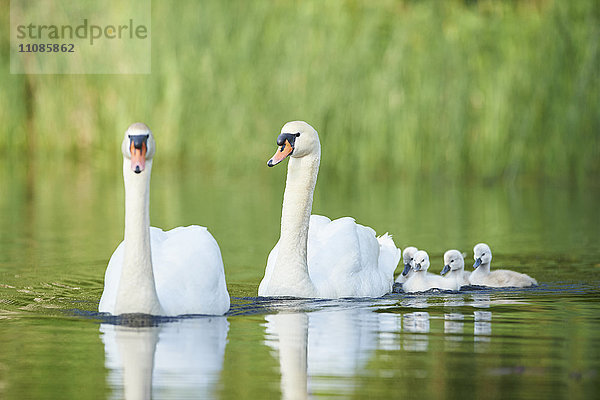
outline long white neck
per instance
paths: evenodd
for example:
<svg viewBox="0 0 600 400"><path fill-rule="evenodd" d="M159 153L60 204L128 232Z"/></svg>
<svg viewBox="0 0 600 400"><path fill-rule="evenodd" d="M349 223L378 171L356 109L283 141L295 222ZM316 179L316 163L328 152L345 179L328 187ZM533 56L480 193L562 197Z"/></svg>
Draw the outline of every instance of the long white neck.
<svg viewBox="0 0 600 400"><path fill-rule="evenodd" d="M456 280L458 280L462 279L463 269L457 269L455 270L451 270L447 273L446 277L449 279Z"/></svg>
<svg viewBox="0 0 600 400"><path fill-rule="evenodd" d="M483 276L488 275L490 272L490 266L491 262L487 263L483 263L478 266L473 272L476 276L480 275Z"/></svg>
<svg viewBox="0 0 600 400"><path fill-rule="evenodd" d="M320 160L320 151L299 158L290 157L282 210L281 229L279 244L279 250L274 269L272 279L281 290L282 295L305 297L314 297L317 293L309 275L307 261L307 247L308 233L313 200L313 195L317 178Z"/></svg>
<svg viewBox="0 0 600 400"><path fill-rule="evenodd" d="M162 315L163 311L157 296L153 272L151 254L149 208L149 190L152 161L147 159L145 169L137 175L131 170L130 161L125 159L123 169L126 202L125 211L124 258L116 301L116 314L140 313L154 315Z"/></svg>
<svg viewBox="0 0 600 400"><path fill-rule="evenodd" d="M426 278L428 274L427 275L427 270L426 270L420 269L422 270L414 271L414 274L415 278L424 279Z"/></svg>

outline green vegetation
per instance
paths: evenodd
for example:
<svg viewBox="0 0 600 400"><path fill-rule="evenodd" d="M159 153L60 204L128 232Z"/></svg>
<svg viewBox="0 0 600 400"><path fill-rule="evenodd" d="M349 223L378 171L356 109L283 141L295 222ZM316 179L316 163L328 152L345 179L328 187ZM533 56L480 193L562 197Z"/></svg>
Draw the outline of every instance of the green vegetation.
<svg viewBox="0 0 600 400"><path fill-rule="evenodd" d="M147 121L159 140L161 162L207 167L233 173L258 170L275 149L275 137L284 122L294 119L308 120L320 133L324 150L322 173L346 179L358 176L363 178L406 179L424 176L463 177L480 180L548 178L583 183L596 179L600 171L600 4L595 0L569 1L372 1L368 0L256 1L179 1L152 0L152 75L9 75L9 51L8 18L4 19L0 46L2 79L0 83L0 155L25 154L30 158L92 160L96 166L110 165L119 159L120 136L132 121ZM1 8L8 12L9 0L1 0Z"/></svg>

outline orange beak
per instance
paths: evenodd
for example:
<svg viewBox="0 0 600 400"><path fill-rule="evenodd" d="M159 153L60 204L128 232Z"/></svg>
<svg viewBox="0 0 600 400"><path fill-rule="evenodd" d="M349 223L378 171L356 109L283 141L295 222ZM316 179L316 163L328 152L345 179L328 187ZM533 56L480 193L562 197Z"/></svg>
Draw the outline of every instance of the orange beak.
<svg viewBox="0 0 600 400"><path fill-rule="evenodd" d="M288 140L285 140L285 144L278 149L278 150L273 156L267 163L268 167L272 167L276 165L282 161L287 157L293 152L293 148L291 144L290 144Z"/></svg>
<svg viewBox="0 0 600 400"><path fill-rule="evenodd" d="M144 170L145 166L147 148L145 142L142 143L141 149L135 147L133 139L130 144L131 162L131 169L136 173L140 173Z"/></svg>

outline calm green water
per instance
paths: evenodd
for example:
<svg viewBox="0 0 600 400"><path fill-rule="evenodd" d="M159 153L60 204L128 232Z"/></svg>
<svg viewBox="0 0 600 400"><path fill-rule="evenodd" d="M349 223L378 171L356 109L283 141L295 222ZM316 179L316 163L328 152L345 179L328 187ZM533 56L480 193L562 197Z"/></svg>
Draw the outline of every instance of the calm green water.
<svg viewBox="0 0 600 400"><path fill-rule="evenodd" d="M328 301L256 299L255 295L268 253L277 239L285 168L267 169L261 158L251 176L221 177L217 166L201 175L189 168L164 170L156 160L152 180L151 215L153 225L165 228L195 223L207 226L221 245L232 302L231 312L226 317L155 321L155 326L136 328L111 325L94 314L103 286L103 274L109 257L123 236L123 191L119 162L109 171L90 165L25 165L13 160L0 163L0 399L118 399L150 386L155 398L304 398L309 397L364 398L593 398L600 394L600 192L598 188L576 191L560 186L515 187L495 186L484 187L454 182L338 182L322 173L316 188L314 212L334 217L351 215L380 232L392 232L398 246L414 245L429 250L433 271L442 270L441 256L447 248L458 248L471 254L473 244L485 240L494 250L494 264L530 274L541 283L538 288L522 290L468 290L457 294L389 295L381 299Z"/></svg>

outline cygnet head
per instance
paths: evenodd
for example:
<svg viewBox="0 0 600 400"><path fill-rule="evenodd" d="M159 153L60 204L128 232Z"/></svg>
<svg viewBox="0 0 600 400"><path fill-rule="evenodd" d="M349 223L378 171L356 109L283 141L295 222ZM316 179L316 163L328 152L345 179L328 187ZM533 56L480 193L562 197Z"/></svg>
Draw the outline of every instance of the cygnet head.
<svg viewBox="0 0 600 400"><path fill-rule="evenodd" d="M414 265L414 256L417 252L419 250L415 247L412 246L405 248L402 254L404 267L404 268L401 275L406 276Z"/></svg>
<svg viewBox="0 0 600 400"><path fill-rule="evenodd" d="M475 268L479 267L482 264L489 264L492 259L492 254L490 249L488 245L484 243L480 243L474 246L474 256L475 262L473 266Z"/></svg>
<svg viewBox="0 0 600 400"><path fill-rule="evenodd" d="M441 270L441 275L444 275L450 271L459 270L464 269L464 261L463 256L461 252L453 249L454 250L449 250L445 252L444 257L444 266L442 272Z"/></svg>
<svg viewBox="0 0 600 400"><path fill-rule="evenodd" d="M281 132L277 138L278 149L274 155L266 164L270 167L275 166L289 156L296 158L300 158L310 154L316 154L320 155L320 143L317 131L310 125L303 121L293 121L287 123L282 127Z"/></svg>
<svg viewBox="0 0 600 400"><path fill-rule="evenodd" d="M152 159L155 153L155 142L151 131L147 125L138 122L138 123L131 124L125 133L122 145L122 152L125 159L131 160L131 170L137 174L141 173L145 168L146 161Z"/></svg>
<svg viewBox="0 0 600 400"><path fill-rule="evenodd" d="M413 267L415 271L427 271L430 265L429 257L427 253L428 252L422 251L424 250L420 250L415 253L414 258L414 265Z"/></svg>

